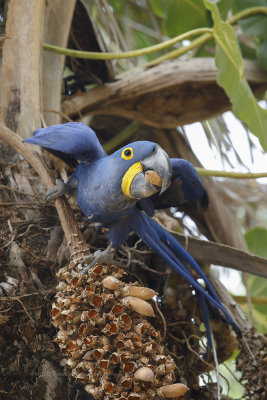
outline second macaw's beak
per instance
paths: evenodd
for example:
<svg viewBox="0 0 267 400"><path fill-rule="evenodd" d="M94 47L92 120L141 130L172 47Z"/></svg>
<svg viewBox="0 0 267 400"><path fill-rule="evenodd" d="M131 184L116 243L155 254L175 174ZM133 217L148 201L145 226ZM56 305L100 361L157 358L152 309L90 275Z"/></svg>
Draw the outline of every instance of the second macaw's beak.
<svg viewBox="0 0 267 400"><path fill-rule="evenodd" d="M137 163L130 167L136 170L133 174L131 182L129 186L128 197L139 199L143 198L148 197L158 192L163 193L167 189L170 184L172 173L172 169L170 160L168 156L164 150L158 145L156 145L153 151L149 156Z"/></svg>

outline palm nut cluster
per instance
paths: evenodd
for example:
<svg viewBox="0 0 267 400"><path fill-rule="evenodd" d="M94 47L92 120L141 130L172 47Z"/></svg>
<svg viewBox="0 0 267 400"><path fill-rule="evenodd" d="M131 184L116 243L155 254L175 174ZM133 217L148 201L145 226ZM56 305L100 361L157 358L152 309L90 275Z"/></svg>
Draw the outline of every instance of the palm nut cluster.
<svg viewBox="0 0 267 400"><path fill-rule="evenodd" d="M173 360L169 355L165 355L160 333L149 320L153 322L154 312L153 308L149 301L157 294L151 289L140 286L137 282L131 283L124 283L125 278L129 278L124 270L114 265L96 265L85 274L81 273L82 265L75 265L71 268L61 268L58 274L60 282L57 288L56 298L52 308L53 323L58 329L56 341L67 359L66 363L71 368L73 377L84 384L86 391L96 399L142 400L172 398L179 398L187 391L187 387L181 383L173 383L175 378L174 372L175 364Z"/></svg>

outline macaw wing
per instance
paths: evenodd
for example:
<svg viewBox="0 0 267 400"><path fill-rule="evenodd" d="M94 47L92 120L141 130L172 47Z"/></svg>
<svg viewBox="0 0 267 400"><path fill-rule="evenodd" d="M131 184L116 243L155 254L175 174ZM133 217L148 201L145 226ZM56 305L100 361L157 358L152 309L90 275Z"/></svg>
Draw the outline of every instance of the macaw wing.
<svg viewBox="0 0 267 400"><path fill-rule="evenodd" d="M155 209L159 209L182 206L185 212L187 207L197 206L197 207L200 212L204 212L207 208L209 203L209 196L202 182L198 173L191 163L182 159L171 159L172 169L172 174L171 183L168 189L160 195L156 194L150 197Z"/></svg>
<svg viewBox="0 0 267 400"><path fill-rule="evenodd" d="M56 155L60 156L60 153L64 153L69 155L73 155L77 160L84 161L91 161L106 156L106 155L94 131L85 124L76 122L71 122L69 123L61 124L39 129L35 131L33 136L25 140L25 142L38 145L51 151Z"/></svg>

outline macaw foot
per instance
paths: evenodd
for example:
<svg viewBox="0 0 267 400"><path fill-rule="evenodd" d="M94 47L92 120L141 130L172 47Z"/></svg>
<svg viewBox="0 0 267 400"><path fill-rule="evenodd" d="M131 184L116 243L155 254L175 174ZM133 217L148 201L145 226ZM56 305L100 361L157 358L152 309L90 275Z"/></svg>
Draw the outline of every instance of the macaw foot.
<svg viewBox="0 0 267 400"><path fill-rule="evenodd" d="M64 194L68 194L69 192L69 185L65 184L62 179L56 179L56 185L47 191L45 195L45 201L47 202L59 197L63 195Z"/></svg>
<svg viewBox="0 0 267 400"><path fill-rule="evenodd" d="M87 266L83 269L81 273L84 274L88 272L88 270L95 266L97 264L110 264L114 263L114 255L115 251L111 244L105 250L101 251L102 250L97 250L94 254L87 256L83 259L81 263L82 265L86 262L92 260L92 262Z"/></svg>

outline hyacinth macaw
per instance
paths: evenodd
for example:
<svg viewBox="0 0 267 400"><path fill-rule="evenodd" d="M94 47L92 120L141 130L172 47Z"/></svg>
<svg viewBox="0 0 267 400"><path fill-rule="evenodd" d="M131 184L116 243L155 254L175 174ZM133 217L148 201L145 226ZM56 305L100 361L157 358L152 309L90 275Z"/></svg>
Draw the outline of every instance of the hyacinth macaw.
<svg viewBox="0 0 267 400"><path fill-rule="evenodd" d="M151 218L154 214L154 210L176 206L195 204L203 211L208 207L209 199L206 191L197 172L190 162L180 159L170 159L163 149L157 144L149 141L140 141L132 143L109 155L104 151L94 131L85 124L72 122L40 129L34 132L34 136L25 140L25 142L38 145L50 150L68 154L74 156L79 163L77 168L67 183L60 183L48 192L48 200L57 197L71 187L76 187L78 205L88 221L98 222L108 229L107 234L114 250L125 241L132 230L155 252L193 286L203 314L208 340L211 344L211 335L209 323L209 314L207 305L218 314L219 309L226 320L237 332L238 329L222 304L216 292L198 264L183 247L171 234ZM205 281L205 289L200 285L187 267L185 262Z"/></svg>

